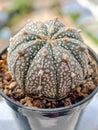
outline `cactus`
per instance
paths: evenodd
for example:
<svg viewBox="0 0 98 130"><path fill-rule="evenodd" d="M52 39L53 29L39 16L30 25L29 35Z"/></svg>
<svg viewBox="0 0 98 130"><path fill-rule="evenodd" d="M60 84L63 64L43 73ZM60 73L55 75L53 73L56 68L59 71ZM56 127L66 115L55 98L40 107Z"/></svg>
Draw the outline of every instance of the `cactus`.
<svg viewBox="0 0 98 130"><path fill-rule="evenodd" d="M73 88L79 85L83 81L85 77L87 72L88 58L88 53L87 48L82 39L80 35L80 31L73 28L71 28L67 27L60 22L59 22L57 18L56 19L47 21L45 22L38 21L34 23L32 22L28 23L22 30L13 37L10 40L10 44L8 50L7 63L8 61L8 68L11 73L13 78L16 80L19 85L24 91L26 93L31 95L44 96L50 99L61 99L67 96L69 92Z"/></svg>

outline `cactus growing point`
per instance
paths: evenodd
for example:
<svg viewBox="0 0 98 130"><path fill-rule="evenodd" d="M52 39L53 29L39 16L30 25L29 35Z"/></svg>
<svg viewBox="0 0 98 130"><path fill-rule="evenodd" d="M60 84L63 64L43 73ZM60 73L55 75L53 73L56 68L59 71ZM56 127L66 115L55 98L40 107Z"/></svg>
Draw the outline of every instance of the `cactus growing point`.
<svg viewBox="0 0 98 130"><path fill-rule="evenodd" d="M87 73L88 61L88 53L87 48L82 39L80 35L78 30L71 28L69 28L64 25L56 19L44 22L38 21L34 23L32 22L28 24L17 34L12 38L11 37L10 44L8 50L8 58L7 56L8 67L13 77L26 93L39 96L42 95L51 99L62 99L62 98L67 96L68 92L74 87L78 86L84 79Z"/></svg>

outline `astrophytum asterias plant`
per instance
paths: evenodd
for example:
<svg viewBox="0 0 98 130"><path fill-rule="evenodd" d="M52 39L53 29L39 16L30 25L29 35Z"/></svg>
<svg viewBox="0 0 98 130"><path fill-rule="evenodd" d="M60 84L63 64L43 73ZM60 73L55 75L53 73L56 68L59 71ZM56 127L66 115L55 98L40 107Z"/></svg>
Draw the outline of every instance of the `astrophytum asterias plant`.
<svg viewBox="0 0 98 130"><path fill-rule="evenodd" d="M86 75L87 71L88 59L88 55L87 48L82 39L80 35L78 30L71 28L69 28L64 25L56 19L44 22L38 21L33 23L33 22L29 23L17 34L12 38L11 37L10 44L8 50L8 58L7 56L8 67L13 77L17 82L19 86L23 88L24 92L34 95L42 95L49 98L54 99L60 99L66 96L67 96L68 92L74 87L79 85L84 79Z"/></svg>

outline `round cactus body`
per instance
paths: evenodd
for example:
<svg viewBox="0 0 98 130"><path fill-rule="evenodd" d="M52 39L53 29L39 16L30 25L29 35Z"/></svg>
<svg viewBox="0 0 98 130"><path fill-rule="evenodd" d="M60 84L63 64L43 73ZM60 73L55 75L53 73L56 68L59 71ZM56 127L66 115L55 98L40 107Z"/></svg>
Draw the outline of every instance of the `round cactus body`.
<svg viewBox="0 0 98 130"><path fill-rule="evenodd" d="M34 23L32 22L28 24L17 34L10 40L10 45L8 49L8 58L7 56L8 67L13 77L24 90L26 93L39 96L42 95L49 98L56 99L61 99L66 96L67 96L68 92L74 87L79 85L84 79L86 75L87 71L88 59L88 55L86 45L84 44L82 39L79 33L80 32L75 29L66 27L60 22L56 19L48 21L44 22L40 22L40 21Z"/></svg>

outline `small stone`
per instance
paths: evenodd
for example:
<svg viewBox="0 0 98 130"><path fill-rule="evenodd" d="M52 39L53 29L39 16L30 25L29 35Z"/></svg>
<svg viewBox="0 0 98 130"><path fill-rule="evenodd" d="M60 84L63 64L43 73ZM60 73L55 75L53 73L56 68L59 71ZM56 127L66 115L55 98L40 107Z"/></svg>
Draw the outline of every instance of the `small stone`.
<svg viewBox="0 0 98 130"><path fill-rule="evenodd" d="M9 85L9 82L8 81L4 79L3 81L5 85Z"/></svg>
<svg viewBox="0 0 98 130"><path fill-rule="evenodd" d="M1 77L0 77L0 81L1 83L3 78Z"/></svg>
<svg viewBox="0 0 98 130"><path fill-rule="evenodd" d="M26 102L26 100L25 99L21 99L20 102L21 104L25 104Z"/></svg>
<svg viewBox="0 0 98 130"><path fill-rule="evenodd" d="M12 90L9 90L8 93L10 96L12 94Z"/></svg>
<svg viewBox="0 0 98 130"><path fill-rule="evenodd" d="M95 78L95 82L98 86L98 78Z"/></svg>
<svg viewBox="0 0 98 130"><path fill-rule="evenodd" d="M3 54L1 57L2 60L6 60L7 56L6 54Z"/></svg>
<svg viewBox="0 0 98 130"><path fill-rule="evenodd" d="M87 93L83 93L80 95L84 97L83 98L89 97L88 96L88 94Z"/></svg>
<svg viewBox="0 0 98 130"><path fill-rule="evenodd" d="M3 83L1 81L0 83L0 89L4 88L3 87Z"/></svg>
<svg viewBox="0 0 98 130"><path fill-rule="evenodd" d="M0 60L0 65L1 67L4 62L3 60Z"/></svg>
<svg viewBox="0 0 98 130"><path fill-rule="evenodd" d="M21 93L24 92L20 89L17 89L16 91L17 93Z"/></svg>
<svg viewBox="0 0 98 130"><path fill-rule="evenodd" d="M7 87L12 90L13 89L17 86L17 82L13 82Z"/></svg>
<svg viewBox="0 0 98 130"><path fill-rule="evenodd" d="M33 106L30 100L28 100L27 99L26 104L28 107L32 107Z"/></svg>
<svg viewBox="0 0 98 130"><path fill-rule="evenodd" d="M75 87L75 84L72 84L72 89L76 88Z"/></svg>
<svg viewBox="0 0 98 130"><path fill-rule="evenodd" d="M31 99L29 98L31 97L26 96L28 97L25 97L25 99L26 101Z"/></svg>
<svg viewBox="0 0 98 130"><path fill-rule="evenodd" d="M88 84L88 87L90 90L94 90L96 87L94 83L93 82Z"/></svg>
<svg viewBox="0 0 98 130"><path fill-rule="evenodd" d="M11 74L8 72L6 73L5 74L5 80L10 81L12 78Z"/></svg>
<svg viewBox="0 0 98 130"><path fill-rule="evenodd" d="M77 87L77 89L76 89L79 94L81 91L81 87Z"/></svg>
<svg viewBox="0 0 98 130"><path fill-rule="evenodd" d="M66 99L64 105L67 106L71 105L72 104L70 99L68 99L70 98Z"/></svg>
<svg viewBox="0 0 98 130"><path fill-rule="evenodd" d="M4 89L4 91L3 91L5 95L8 95L9 93L8 89Z"/></svg>
<svg viewBox="0 0 98 130"><path fill-rule="evenodd" d="M86 84L81 91L83 93L87 93L88 90L87 89Z"/></svg>

